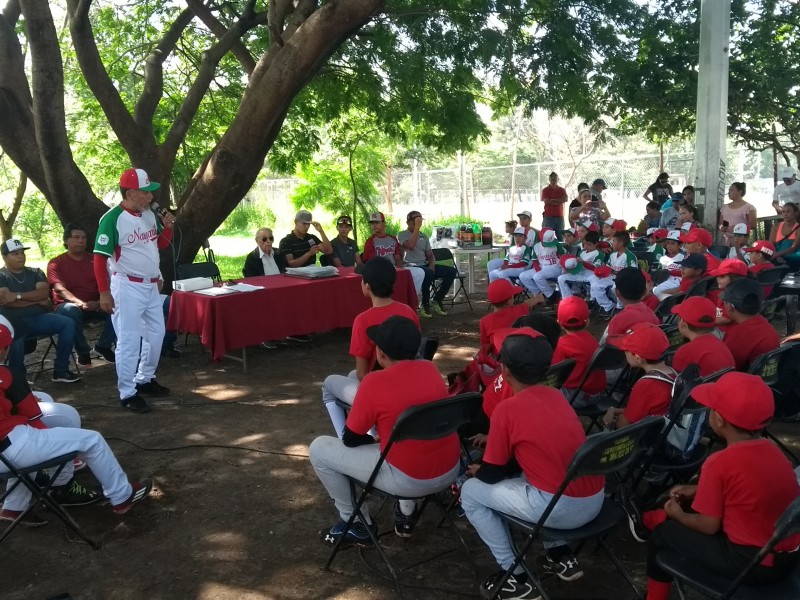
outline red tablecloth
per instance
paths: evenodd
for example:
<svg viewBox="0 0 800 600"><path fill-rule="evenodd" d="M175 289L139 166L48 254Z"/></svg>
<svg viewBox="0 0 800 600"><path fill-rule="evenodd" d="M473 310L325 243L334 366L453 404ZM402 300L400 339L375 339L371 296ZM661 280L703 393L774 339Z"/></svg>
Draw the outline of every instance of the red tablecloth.
<svg viewBox="0 0 800 600"><path fill-rule="evenodd" d="M219 296L211 296L190 292L173 291L171 301L167 329L199 335L203 345L210 349L213 360L220 361L228 350L247 347L268 340L278 340L290 335L298 335L322 332L337 328L351 327L356 316L371 306L370 300L363 295L361 289L361 276L355 274L353 268L340 268L340 276L315 280L309 280L281 275L241 279L242 282L265 287L254 292L240 292ZM416 309L417 299L410 272L399 268L393 299L406 303Z"/></svg>

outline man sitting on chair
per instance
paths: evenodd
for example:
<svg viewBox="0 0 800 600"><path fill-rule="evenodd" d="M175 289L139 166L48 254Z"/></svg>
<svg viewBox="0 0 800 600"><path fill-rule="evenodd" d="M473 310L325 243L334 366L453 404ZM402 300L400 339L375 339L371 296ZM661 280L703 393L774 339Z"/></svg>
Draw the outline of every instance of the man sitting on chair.
<svg viewBox="0 0 800 600"><path fill-rule="evenodd" d="M243 277L252 277L272 275L277 275L285 272L286 265L285 260L282 254L274 249L274 234L270 228L260 228L255 235L255 239L257 246L254 250L247 255L243 268Z"/></svg>
<svg viewBox="0 0 800 600"><path fill-rule="evenodd" d="M333 546L344 534L343 544L362 544L371 542L366 527L374 528L366 503L361 508L366 523L359 520L345 533L346 525L354 511L348 477L367 482L400 414L407 408L436 401L448 397L447 389L439 372L431 361L415 360L421 341L420 329L412 320L401 316L391 316L380 325L369 328L366 333L376 344L377 360L384 370L370 372L363 378L346 421L342 439L330 436L317 437L309 447L309 459L317 475L334 502L341 521L319 533L322 541ZM441 489L457 477L460 451L457 434L430 441L403 441L393 446L375 482L376 487L389 493L412 498L422 497ZM395 532L402 537L410 537L418 515L414 500L400 501L395 508ZM379 443L368 433L374 426L377 430Z"/></svg>

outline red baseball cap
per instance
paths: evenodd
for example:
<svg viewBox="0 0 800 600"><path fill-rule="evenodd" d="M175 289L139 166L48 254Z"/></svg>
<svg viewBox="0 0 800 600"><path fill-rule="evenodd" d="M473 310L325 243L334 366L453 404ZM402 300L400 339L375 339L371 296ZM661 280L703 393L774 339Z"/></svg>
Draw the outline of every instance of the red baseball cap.
<svg viewBox="0 0 800 600"><path fill-rule="evenodd" d="M738 259L725 259L720 264L718 268L708 272L708 276L716 277L728 275L732 275L747 276L748 272L748 267L744 262Z"/></svg>
<svg viewBox="0 0 800 600"><path fill-rule="evenodd" d="M381 212L374 212L369 214L368 219L368 223L376 223L385 222L385 215Z"/></svg>
<svg viewBox="0 0 800 600"><path fill-rule="evenodd" d="M606 265L602 265L598 266L594 269L594 274L599 278L609 277L612 273L612 268Z"/></svg>
<svg viewBox="0 0 800 600"><path fill-rule="evenodd" d="M11 323L4 317L0 315L0 349L6 348L10 346L13 340L14 334L14 329Z"/></svg>
<svg viewBox="0 0 800 600"><path fill-rule="evenodd" d="M665 228L659 228L654 231L652 235L657 240L666 239L668 236L669 231Z"/></svg>
<svg viewBox="0 0 800 600"><path fill-rule="evenodd" d="M609 336L608 341L611 345L621 350L628 351L646 360L654 361L660 359L670 346L667 336L658 326L651 323L643 322L634 325L625 334Z"/></svg>
<svg viewBox="0 0 800 600"><path fill-rule="evenodd" d="M542 334L530 327L514 328L510 327L497 330L492 335L492 344L497 351L500 350L506 338L511 335L526 335L532 338L542 337Z"/></svg>
<svg viewBox="0 0 800 600"><path fill-rule="evenodd" d="M707 247L711 246L713 243L713 239L710 233L702 228L698 227L693 229L681 236L680 241L686 243L698 242Z"/></svg>
<svg viewBox="0 0 800 600"><path fill-rule="evenodd" d="M154 191L160 188L160 184L155 182L151 182L148 175L143 169L131 168L123 172L120 178L120 187L129 190Z"/></svg>
<svg viewBox="0 0 800 600"><path fill-rule="evenodd" d="M590 315L587 303L581 298L577 296L571 296L562 300L558 306L557 317L558 323L564 326L571 326L575 327L584 325L588 322Z"/></svg>
<svg viewBox="0 0 800 600"><path fill-rule="evenodd" d="M773 392L759 376L736 372L730 372L725 374L716 382L699 385L692 390L692 397L698 402L717 412L723 419L740 428L750 431L756 431L765 427L774 416L774 403Z"/></svg>
<svg viewBox="0 0 800 600"><path fill-rule="evenodd" d="M487 299L492 304L499 304L504 302L523 291L522 287L513 284L506 279L497 279L489 284L487 288Z"/></svg>
<svg viewBox="0 0 800 600"><path fill-rule="evenodd" d="M622 219L615 219L611 225L613 229L617 232L627 231L627 222Z"/></svg>
<svg viewBox="0 0 800 600"><path fill-rule="evenodd" d="M688 298L676 306L672 308L671 312L679 316L690 325L705 328L709 328L714 326L716 322L716 307L713 302L704 297L697 296Z"/></svg>
<svg viewBox="0 0 800 600"><path fill-rule="evenodd" d="M776 251L775 246L771 242L763 240L759 240L754 243L752 247L742 249L746 252L759 252L767 256L772 257Z"/></svg>

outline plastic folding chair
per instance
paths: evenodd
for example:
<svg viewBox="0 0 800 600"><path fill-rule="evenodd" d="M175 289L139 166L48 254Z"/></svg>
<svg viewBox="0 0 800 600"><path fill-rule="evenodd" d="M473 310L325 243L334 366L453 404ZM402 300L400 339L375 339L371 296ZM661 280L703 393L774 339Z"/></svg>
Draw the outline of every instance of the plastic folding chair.
<svg viewBox="0 0 800 600"><path fill-rule="evenodd" d="M761 285L763 290L771 289L771 293L768 298L773 298L778 295L778 289L783 280L790 270L787 265L780 265L772 268L759 271L756 277L757 282ZM767 294L764 294L765 299L768 299Z"/></svg>
<svg viewBox="0 0 800 600"><path fill-rule="evenodd" d="M508 529L520 529L526 534L524 543L519 547L510 530L509 535L515 555L515 559L497 586L496 597L510 575L518 566L522 566L530 579L545 600L550 598L536 574L526 564L525 557L535 541L563 541L582 544L595 539L631 587L639 594L636 584L604 539L626 518L625 512L615 500L607 497L598 516L586 525L572 530L555 529L543 526L570 483L580 477L596 475L608 476L624 472L633 465L663 427L665 420L661 417L648 417L635 424L616 431L607 431L590 436L574 455L561 484L537 522L533 523L502 513L498 513Z"/></svg>
<svg viewBox="0 0 800 600"><path fill-rule="evenodd" d="M621 380L626 378L628 371L628 365L624 351L607 344L602 344L594 353L589 363L587 370L578 386L569 399L579 417L586 417L591 421L586 430L587 435L593 428L602 429L601 420L609 408L618 406L619 402L615 401L613 396ZM622 370L619 377L596 403L583 407L574 407L574 403L580 395L586 382L591 374L599 370L610 371Z"/></svg>
<svg viewBox="0 0 800 600"><path fill-rule="evenodd" d="M468 304L471 311L472 309L471 301L465 283L467 276L460 270L453 254L450 248L434 248L432 251L436 263L440 262L456 269L456 279L459 283L457 290L455 291L451 300L451 307L455 304L458 296L462 293ZM438 288L437 281L434 281L432 294L433 296Z"/></svg>
<svg viewBox="0 0 800 600"><path fill-rule="evenodd" d="M666 296L657 306L654 312L663 324L671 324L676 320L676 316L671 312L673 307L679 305L687 296L685 292L672 295Z"/></svg>
<svg viewBox="0 0 800 600"><path fill-rule="evenodd" d="M674 324L662 324L658 327L664 332L668 339L669 347L667 354L668 362L671 363L671 357L674 355L678 348L684 344L686 340L680 332L678 326Z"/></svg>
<svg viewBox="0 0 800 600"><path fill-rule="evenodd" d="M656 558L658 565L673 576L676 588L681 600L688 600L688 588L694 589L705 597L720 600L734 599L739 600L797 600L800 596L800 567L796 568L787 578L775 583L759 585L749 585L742 583L745 578L773 549L782 539L800 533L800 498L796 498L789 506L777 521L773 535L736 578L732 581L706 569L696 563L673 551L660 552Z"/></svg>
<svg viewBox="0 0 800 600"><path fill-rule="evenodd" d="M570 376L576 363L575 359L566 359L558 363L551 365L546 374L544 379L541 384L550 387L557 389L561 389Z"/></svg>
<svg viewBox="0 0 800 600"><path fill-rule="evenodd" d="M55 457L53 459L32 465L18 467L2 453L9 445L8 439L4 438L0 443L0 466L4 467L0 475L0 480L9 482L4 493L0 497L0 506L10 493L20 485L24 485L32 494L33 500L30 504L0 535L0 543L8 536L33 508L40 502L48 508L70 529L94 549L100 549L100 544L85 534L66 510L49 495L50 490L59 474L79 453L73 452ZM36 472L54 468L55 472L42 479L47 483L38 484L36 478ZM16 478L14 482L9 481Z"/></svg>
<svg viewBox="0 0 800 600"><path fill-rule="evenodd" d="M328 569L338 553L343 539L358 517L365 522L361 508L370 495L376 495L395 500L418 500L393 494L375 487L374 483L387 456L395 443L409 440L428 441L440 439L456 433L460 427L470 422L475 411L480 410L482 402L482 395L478 393L466 393L441 400L408 408L398 417L391 434L367 482L362 482L348 476L354 510L342 534L333 548L324 568ZM394 582L397 596L402 597L401 588L396 569L389 560L379 540L379 536L368 526L366 529L372 542L389 571ZM434 501L442 513L442 517L448 521L469 557L469 548L444 507ZM449 489L452 481L425 496L419 512L420 518L429 501L435 498L436 494ZM416 566L442 555L441 552L427 560L418 561L412 566ZM356 489L361 488L361 494L357 496Z"/></svg>
<svg viewBox="0 0 800 600"><path fill-rule="evenodd" d="M703 277L694 283L686 292L686 298L698 296L705 297L711 289L712 290L717 289L716 277Z"/></svg>
<svg viewBox="0 0 800 600"><path fill-rule="evenodd" d="M213 262L199 262L195 263L188 263L177 266L177 275L178 279L187 279L201 277L205 277L210 278L217 282L221 281L221 276L218 265Z"/></svg>
<svg viewBox="0 0 800 600"><path fill-rule="evenodd" d="M26 356L35 352L39 341L47 340L48 344L38 360L34 360L25 363L26 371L29 367L34 366L37 367L30 372L31 381L35 382L39 375L46 371L54 370L51 368L46 368L45 365L47 358L52 350L56 348L56 334L49 335L46 334L38 336L26 338L24 352ZM79 376L81 372L77 359L77 356L73 348L70 352L74 370Z"/></svg>

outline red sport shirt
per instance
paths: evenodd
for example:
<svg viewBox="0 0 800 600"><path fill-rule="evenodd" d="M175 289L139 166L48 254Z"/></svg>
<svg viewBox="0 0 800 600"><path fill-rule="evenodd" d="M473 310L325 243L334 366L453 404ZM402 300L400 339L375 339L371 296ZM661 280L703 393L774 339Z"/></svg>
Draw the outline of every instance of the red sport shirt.
<svg viewBox="0 0 800 600"><path fill-rule="evenodd" d="M762 315L756 315L741 323L732 323L726 327L725 334L723 340L733 355L737 370L745 371L753 360L762 354L777 349L780 344L780 339L776 331Z"/></svg>
<svg viewBox="0 0 800 600"><path fill-rule="evenodd" d="M651 308L641 302L637 302L626 306L616 315L610 320L607 335L619 335L624 334L631 329L634 324L644 322L659 325L660 321Z"/></svg>
<svg viewBox="0 0 800 600"><path fill-rule="evenodd" d="M676 371L681 372L690 364L697 364L700 369L700 375L704 377L726 368L735 368L734 358L726 344L714 335L710 333L698 336L693 340L681 346L674 355L672 366Z"/></svg>
<svg viewBox="0 0 800 600"><path fill-rule="evenodd" d="M416 312L407 305L403 303L393 301L390 305L378 307L372 307L359 314L353 322L349 352L351 356L370 360L370 370L374 365L376 354L376 344L367 336L367 329L372 326L379 325L392 316L397 315L411 319L419 328L419 320Z"/></svg>
<svg viewBox="0 0 800 600"><path fill-rule="evenodd" d="M568 333L560 338L552 358L552 365L567 359L574 359L576 363L569 377L562 387L569 389L577 389L587 370L592 356L599 346L597 341L586 329L572 333ZM591 374L584 385L583 391L590 395L598 394L606 388L606 371L600 370Z"/></svg>
<svg viewBox="0 0 800 600"><path fill-rule="evenodd" d="M515 321L521 317L528 315L530 308L526 303L521 303L492 312L481 318L479 322L480 334L480 345L482 346L491 343L491 337L494 332L500 329L511 327Z"/></svg>

